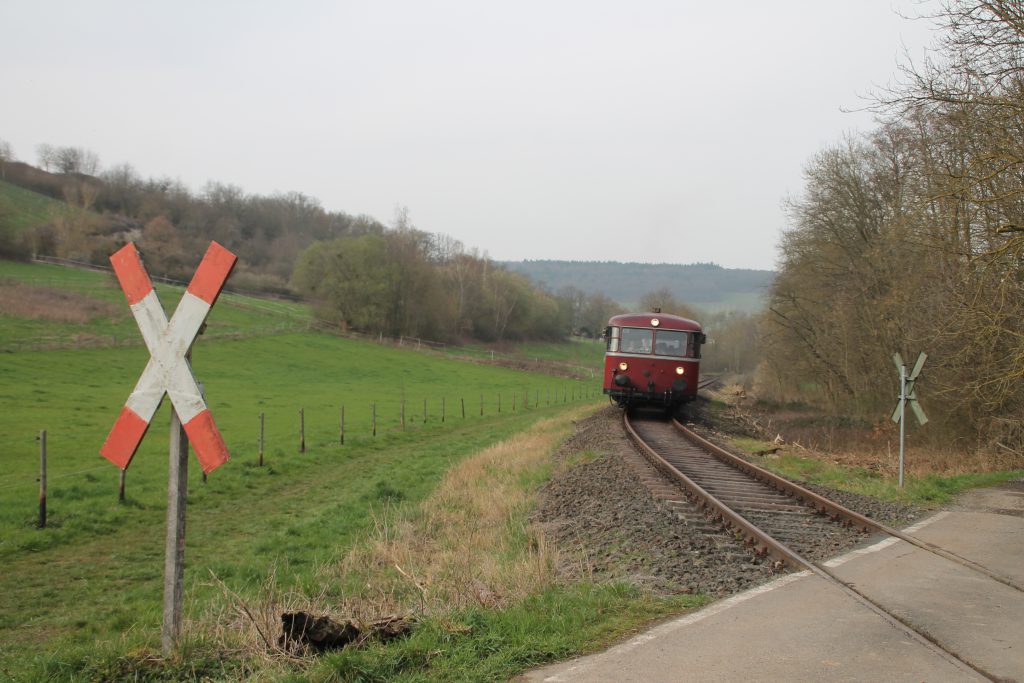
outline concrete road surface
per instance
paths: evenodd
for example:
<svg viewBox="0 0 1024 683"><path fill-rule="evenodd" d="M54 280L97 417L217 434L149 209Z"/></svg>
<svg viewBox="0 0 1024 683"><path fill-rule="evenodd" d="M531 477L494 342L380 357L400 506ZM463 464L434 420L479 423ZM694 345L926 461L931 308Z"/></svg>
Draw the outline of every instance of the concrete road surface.
<svg viewBox="0 0 1024 683"><path fill-rule="evenodd" d="M966 494L954 508L937 514L908 529L909 533L976 563L1006 581L1000 581L899 540L885 539L829 562L826 567L925 636L913 632L810 572L792 574L663 624L603 652L535 670L516 679L520 681L844 681L1016 681L1024 683L1024 521L1024 483L1018 482Z"/></svg>

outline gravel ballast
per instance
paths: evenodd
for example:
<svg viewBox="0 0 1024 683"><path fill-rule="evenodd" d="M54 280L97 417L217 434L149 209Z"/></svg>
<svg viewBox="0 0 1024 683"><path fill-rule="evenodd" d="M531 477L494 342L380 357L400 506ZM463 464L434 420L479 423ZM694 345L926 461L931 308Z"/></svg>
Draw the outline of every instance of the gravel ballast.
<svg viewBox="0 0 1024 683"><path fill-rule="evenodd" d="M766 581L781 573L770 560L755 557L750 549L719 525L709 521L657 475L627 439L621 425L621 411L610 406L575 424L574 434L562 444L556 456L556 471L541 492L533 521L559 553L559 574L565 579L622 580L661 593L693 592L723 597ZM805 486L864 515L899 526L919 515L915 508L817 486ZM822 547L808 552L809 558L821 561L868 539L852 537L841 544L823 539Z"/></svg>

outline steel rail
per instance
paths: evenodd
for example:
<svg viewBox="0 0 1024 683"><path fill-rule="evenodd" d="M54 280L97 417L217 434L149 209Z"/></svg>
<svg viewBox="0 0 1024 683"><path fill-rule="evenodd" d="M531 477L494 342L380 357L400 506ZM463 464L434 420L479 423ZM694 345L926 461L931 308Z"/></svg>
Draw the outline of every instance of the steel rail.
<svg viewBox="0 0 1024 683"><path fill-rule="evenodd" d="M754 546L759 555L770 555L780 566L784 565L794 569L810 569L811 565L784 544L773 538L733 510L686 475L673 466L643 440L633 427L626 412L623 411L623 422L625 430L630 439L659 472L679 484L695 498L698 507L704 510L711 510L716 518L724 522L726 526L739 529L748 542Z"/></svg>
<svg viewBox="0 0 1024 683"><path fill-rule="evenodd" d="M672 465L643 440L631 424L628 415L623 412L623 423L627 435L657 470L679 484L695 498L700 509L710 510L728 527L737 529L759 554L771 556L781 566L807 571L835 586L855 601L879 616L892 626L953 665L963 665L991 681L998 682L1003 680L950 650L928 633L920 631L907 620L886 608L820 564L809 561L744 518ZM782 492L803 500L804 504L847 524L856 524L866 529L892 535L924 549L980 572L993 579L1020 590L1013 582L996 575L970 561L885 526L733 455L697 435L673 418L673 423L683 436L718 459L766 485L779 487Z"/></svg>
<svg viewBox="0 0 1024 683"><path fill-rule="evenodd" d="M979 564L968 559L864 516L737 456L708 441L683 425L676 418L671 422L683 437L713 455L721 461L757 480L762 482L831 517L835 520L841 520L845 524L858 526L865 531L881 533L900 539L917 547L964 566L1012 588L1024 592L1024 587L1010 578L999 575Z"/></svg>

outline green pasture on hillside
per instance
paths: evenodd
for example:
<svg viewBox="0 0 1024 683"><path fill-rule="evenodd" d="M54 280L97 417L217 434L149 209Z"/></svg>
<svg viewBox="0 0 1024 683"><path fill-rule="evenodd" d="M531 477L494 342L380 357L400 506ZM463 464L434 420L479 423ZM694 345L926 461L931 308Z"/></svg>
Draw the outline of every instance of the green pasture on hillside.
<svg viewBox="0 0 1024 683"><path fill-rule="evenodd" d="M123 294L113 274L44 264L34 264L0 261L0 285L16 283L45 288L111 304L110 315L97 315L84 324L58 321L44 317L34 319L3 314L0 308L0 351L21 350L59 346L70 347L96 345L141 345L142 341ZM224 292L211 313L207 329L211 336L247 336L307 328L311 316L308 305L287 301L258 299ZM185 290L184 286L157 284L156 289L169 318Z"/></svg>
<svg viewBox="0 0 1024 683"><path fill-rule="evenodd" d="M213 574L242 595L254 590L275 567L285 581L315 592L315 566L337 555L367 529L374 506L418 500L428 493L452 462L528 426L538 418L600 396L599 386L506 369L461 362L308 332L233 340L203 340L195 346L193 364L233 458L204 483L193 458L190 473L188 557L191 609L196 610L219 595L209 580ZM159 627L169 414L166 399L127 474L127 502L117 503L118 470L97 453L148 357L143 347L0 352L0 556L6 569L0 576L0 666L25 666L23 645L35 642L44 654L57 646L116 641L126 631L131 642L152 645ZM47 429L49 529L37 530L38 431ZM259 413L265 413L265 467L256 467ZM306 453L299 453L299 409L305 410ZM339 444L340 408L345 405L345 446ZM372 404L378 415L378 436L371 436ZM403 395L406 407L406 429L400 423Z"/></svg>
<svg viewBox="0 0 1024 683"><path fill-rule="evenodd" d="M15 230L20 231L37 225L49 223L60 217L70 210L65 203L38 193L27 190L5 181L0 181L0 210L9 213L8 223L13 226Z"/></svg>
<svg viewBox="0 0 1024 683"><path fill-rule="evenodd" d="M463 404L467 420L480 420L482 398L484 418L502 417L529 410L576 401L588 391L593 399L600 395L600 386L488 366L455 362L420 354L309 332L239 340L201 341L194 348L192 364L198 378L205 384L208 401L234 459L249 465L256 461L260 412L265 414L265 459L276 467L298 455L300 408L304 414L307 453L340 450L340 411L345 408L346 449L372 442L372 415L376 405L378 441L401 431L403 397L407 432L452 429L462 422ZM149 357L144 347L111 349L54 350L0 355L0 440L4 445L0 475L0 555L64 543L95 527L108 530L92 504L109 498L110 482L116 480L116 469L98 456L99 449ZM158 495L150 501L150 484L156 491L164 485L156 470L165 467L167 408L164 404L129 471L130 493L139 503L163 504ZM53 529L45 535L31 530L38 464L36 436L47 429Z"/></svg>
<svg viewBox="0 0 1024 683"><path fill-rule="evenodd" d="M528 360L557 361L594 369L599 372L603 365L605 346L602 340L573 339L567 342L528 342L516 345L514 354Z"/></svg>

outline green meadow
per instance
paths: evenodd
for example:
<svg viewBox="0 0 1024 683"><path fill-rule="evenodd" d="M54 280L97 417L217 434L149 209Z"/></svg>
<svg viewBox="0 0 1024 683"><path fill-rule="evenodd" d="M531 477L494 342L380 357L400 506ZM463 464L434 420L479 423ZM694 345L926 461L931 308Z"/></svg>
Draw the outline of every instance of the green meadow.
<svg viewBox="0 0 1024 683"><path fill-rule="evenodd" d="M67 268L61 266L0 261L0 294L4 300L0 300L0 351L30 350L39 348L129 345L142 346L142 341L123 294L113 274ZM269 299L258 299L224 292L211 314L207 331L210 337L241 337L307 329L310 321L309 307L305 304ZM157 291L169 318L185 290L184 286L156 284ZM31 299L23 308L19 305L27 298Z"/></svg>
<svg viewBox="0 0 1024 683"><path fill-rule="evenodd" d="M0 209L11 212L10 223L19 231L36 225L48 223L67 214L70 210L67 204L38 193L27 190L0 179Z"/></svg>
<svg viewBox="0 0 1024 683"><path fill-rule="evenodd" d="M406 432L452 431L466 422L511 417L514 413L533 411L539 395L542 410L587 394L597 397L600 387L546 376L464 363L309 332L197 343L193 351L193 370L205 386L208 402L235 460L224 471L257 463L260 413L264 414L264 459L271 468L292 467L295 460L365 447L373 440L373 414L377 416L377 442L401 435L403 397ZM5 444L0 475L0 523L4 531L0 555L69 543L90 529L103 532L124 521L125 506L100 513L117 479L117 469L98 456L98 451L149 356L142 346L111 349L66 349L0 354L0 440ZM162 505L169 413L166 399L128 472L128 493L137 504ZM41 535L32 528L38 458L37 435L46 429L52 529ZM300 409L304 416L306 455L300 455ZM341 408L345 409L345 447L341 446ZM233 476L219 472L209 479Z"/></svg>
<svg viewBox="0 0 1024 683"><path fill-rule="evenodd" d="M149 357L129 316L102 312L75 324L5 313L0 322L0 596L0 673L15 680L151 680L264 678L270 680L402 680L504 678L528 666L595 647L653 617L699 603L699 598L659 599L622 586L556 586L499 610L482 607L428 620L411 640L297 666L224 649L208 635L219 628L208 621L231 610L233 599L259 602L272 575L278 589L332 603L353 587L324 579L324 571L368 539L388 511L415 510L454 465L553 416L567 420L601 404L600 384L462 361L307 331L308 314L302 305L225 296L212 311L205 335L194 345L192 365L233 457L204 481L194 457L190 460L186 564L186 613L192 628L182 651L168 661L159 657L169 415L166 398L126 475L126 500L118 502L119 469L99 456L99 449ZM0 280L73 294L78 306L98 302L128 308L110 276L48 266L0 263ZM118 345L33 349L33 340L53 335L63 333L119 336ZM47 529L38 529L39 434L47 434ZM161 286L158 291L169 316L182 289ZM530 473L520 484L533 490L550 468ZM477 625L454 634L444 625L456 618ZM264 416L264 465L258 466L260 414ZM425 659L411 664L409 649L425 648ZM519 551L529 553L527 535L518 530ZM304 451L300 452L300 409L305 421ZM527 525L529 509L521 509L516 524Z"/></svg>

